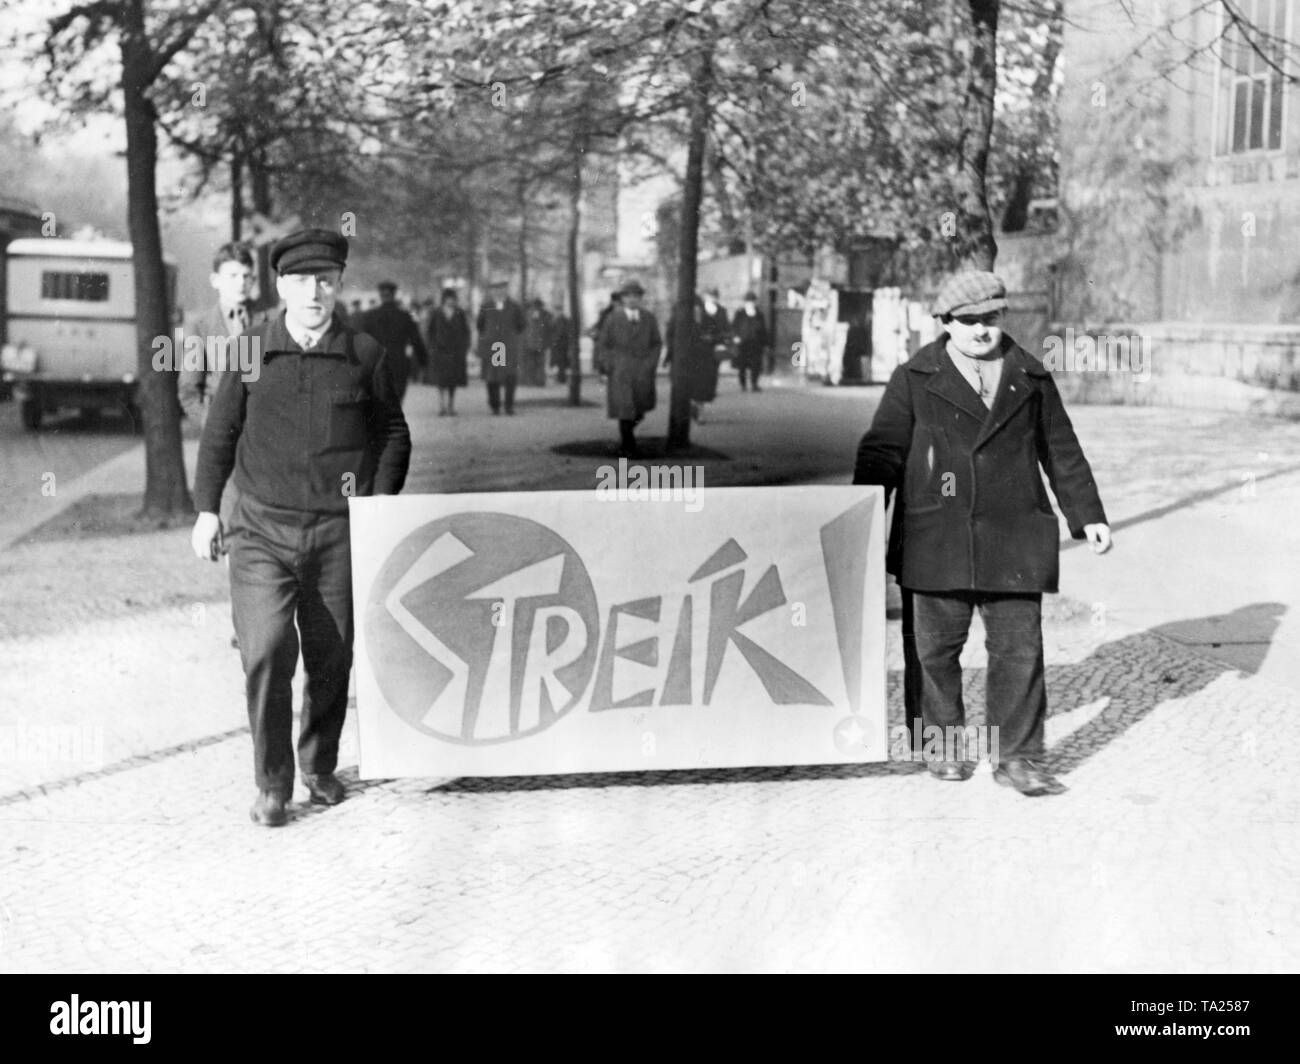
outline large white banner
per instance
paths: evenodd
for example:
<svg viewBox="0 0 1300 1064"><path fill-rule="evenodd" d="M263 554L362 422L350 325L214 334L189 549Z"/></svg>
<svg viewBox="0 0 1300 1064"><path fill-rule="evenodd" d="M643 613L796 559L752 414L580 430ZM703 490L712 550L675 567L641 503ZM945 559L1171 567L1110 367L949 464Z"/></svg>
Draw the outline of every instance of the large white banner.
<svg viewBox="0 0 1300 1064"><path fill-rule="evenodd" d="M373 497L350 500L361 774L364 778L476 776L877 761L886 759L884 514L881 489L873 487L700 488L694 493L629 490Z"/></svg>

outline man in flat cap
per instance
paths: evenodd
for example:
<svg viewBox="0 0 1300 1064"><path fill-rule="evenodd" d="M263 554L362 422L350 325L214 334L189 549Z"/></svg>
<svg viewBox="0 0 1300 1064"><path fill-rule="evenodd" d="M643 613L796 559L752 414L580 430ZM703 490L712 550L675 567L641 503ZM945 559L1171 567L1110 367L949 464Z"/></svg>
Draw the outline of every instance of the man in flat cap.
<svg viewBox="0 0 1300 1064"><path fill-rule="evenodd" d="M597 363L605 366L609 374L607 389L607 416L620 422L620 455L636 458L638 451L633 429L656 404L656 371L663 342L657 321L653 314L642 307L643 287L634 279L622 285L620 303L604 320L596 340L595 356Z"/></svg>
<svg viewBox="0 0 1300 1064"><path fill-rule="evenodd" d="M404 397L411 374L411 363L408 349L412 351L420 376L428 363L428 352L418 327L412 316L396 302L396 284L391 281L383 281L377 286L379 305L365 312L354 327L378 340L385 349L388 366L393 375L399 400Z"/></svg>
<svg viewBox="0 0 1300 1064"><path fill-rule="evenodd" d="M252 333L262 359L257 375L227 371L220 381L201 439L194 494L198 513L191 544L198 557L216 559L224 535L230 538L231 591L253 739L257 797L250 814L255 823L274 827L285 823L296 769L292 736L292 682L301 645L305 681L297 750L302 779L312 803L335 805L346 796L335 774L339 740L346 713L353 635L348 500L353 495L396 494L404 484L410 455L409 433L382 345L346 325L335 306L348 251L347 239L329 230L309 229L287 236L272 248L270 261L284 310ZM221 496L232 471L239 493L228 530L218 516Z"/></svg>
<svg viewBox="0 0 1300 1064"><path fill-rule="evenodd" d="M493 415L500 414L504 390L504 407L506 415L513 415L523 336L526 325L523 310L508 294L508 282L503 279L494 279L489 284L489 297L480 308L476 322L478 337L478 352L488 393L489 406Z"/></svg>
<svg viewBox="0 0 1300 1064"><path fill-rule="evenodd" d="M1067 789L1042 766L1046 709L1041 621L1042 594L1058 591L1059 528L1039 468L1045 473L1074 538L1088 540L1097 554L1110 549L1110 529L1090 470L1050 372L1002 331L1007 292L1000 278L986 271L963 271L951 277L940 289L932 310L946 330L894 372L857 454L854 484L882 484L895 501L887 568L897 577L904 599L905 698L910 733L918 714L932 735L956 736L964 725L960 658L975 608L979 609L987 632L987 724L997 729L995 780L1029 796L1057 794ZM930 760L929 770L938 780L968 780L973 768L963 751L946 748L941 760Z"/></svg>

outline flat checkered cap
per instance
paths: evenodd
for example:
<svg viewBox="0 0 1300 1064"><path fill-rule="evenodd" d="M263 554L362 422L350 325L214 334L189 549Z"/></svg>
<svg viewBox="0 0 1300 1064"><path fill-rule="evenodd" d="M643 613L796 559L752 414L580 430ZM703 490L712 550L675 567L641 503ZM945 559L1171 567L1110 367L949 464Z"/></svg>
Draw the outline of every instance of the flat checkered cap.
<svg viewBox="0 0 1300 1064"><path fill-rule="evenodd" d="M967 314L979 315L998 309L1004 309L1007 305L1005 284L997 275L986 271L969 270L953 274L941 287L933 303L931 313L936 316Z"/></svg>

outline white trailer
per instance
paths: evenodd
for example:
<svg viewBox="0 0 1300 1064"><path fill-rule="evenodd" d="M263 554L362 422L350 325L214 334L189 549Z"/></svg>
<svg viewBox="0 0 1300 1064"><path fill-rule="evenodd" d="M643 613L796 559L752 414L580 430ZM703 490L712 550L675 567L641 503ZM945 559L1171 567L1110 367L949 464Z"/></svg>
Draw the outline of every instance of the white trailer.
<svg viewBox="0 0 1300 1064"><path fill-rule="evenodd" d="M77 408L88 414L107 408L123 409L139 423L136 396L138 372L135 295L131 244L113 241L79 241L48 238L13 240L6 250L6 343L0 355L0 371L19 403L23 424L30 430L38 429L44 416L61 408ZM169 305L174 306L176 270L173 263L167 262Z"/></svg>

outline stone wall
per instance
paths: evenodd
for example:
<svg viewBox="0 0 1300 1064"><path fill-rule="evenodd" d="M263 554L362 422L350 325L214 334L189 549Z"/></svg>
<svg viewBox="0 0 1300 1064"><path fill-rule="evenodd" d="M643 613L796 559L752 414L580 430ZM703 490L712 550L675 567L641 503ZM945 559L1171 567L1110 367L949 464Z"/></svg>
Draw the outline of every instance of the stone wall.
<svg viewBox="0 0 1300 1064"><path fill-rule="evenodd" d="M1161 322L1136 324L1117 324L1087 329L1054 324L1042 348L1030 350L1048 364L1065 398L1075 402L1156 405L1227 410L1300 419L1300 325L1260 325Z"/></svg>

